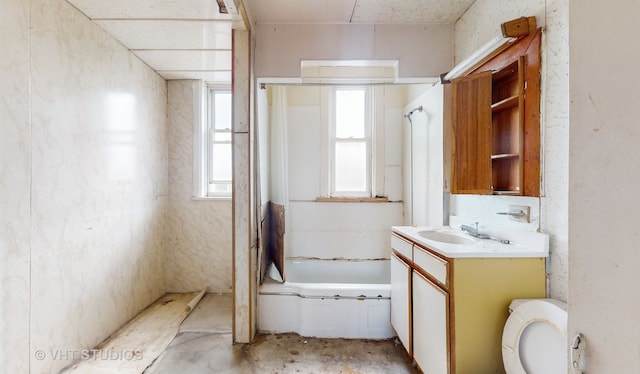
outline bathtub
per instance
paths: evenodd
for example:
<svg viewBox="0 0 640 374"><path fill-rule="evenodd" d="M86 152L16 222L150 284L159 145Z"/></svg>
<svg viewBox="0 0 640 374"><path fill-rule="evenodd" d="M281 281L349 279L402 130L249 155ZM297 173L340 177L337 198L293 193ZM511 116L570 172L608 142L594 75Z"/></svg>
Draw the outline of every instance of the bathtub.
<svg viewBox="0 0 640 374"><path fill-rule="evenodd" d="M395 333L390 324L390 269L388 260L349 261L345 260L321 260L290 260L285 262L286 281L283 283L268 279L260 286L258 294L258 331L269 333L280 333L293 332L307 337L384 339L394 337Z"/></svg>

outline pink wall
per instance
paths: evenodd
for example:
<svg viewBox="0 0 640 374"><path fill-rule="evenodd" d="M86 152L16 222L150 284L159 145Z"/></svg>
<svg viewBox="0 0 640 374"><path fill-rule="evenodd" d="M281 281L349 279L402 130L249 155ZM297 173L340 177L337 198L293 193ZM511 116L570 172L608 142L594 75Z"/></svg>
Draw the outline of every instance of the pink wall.
<svg viewBox="0 0 640 374"><path fill-rule="evenodd" d="M300 77L300 60L317 60L382 59L399 60L399 78L416 78L437 77L446 72L453 66L453 26L444 24L416 25L377 25L355 24L327 25L296 24L264 25L255 26L256 44L256 62L255 71L257 77Z"/></svg>

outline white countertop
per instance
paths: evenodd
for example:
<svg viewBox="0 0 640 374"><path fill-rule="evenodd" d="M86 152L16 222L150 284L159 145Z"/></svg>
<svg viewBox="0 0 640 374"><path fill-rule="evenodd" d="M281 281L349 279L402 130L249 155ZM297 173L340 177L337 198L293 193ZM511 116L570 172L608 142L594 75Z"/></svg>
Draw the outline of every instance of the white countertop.
<svg viewBox="0 0 640 374"><path fill-rule="evenodd" d="M540 233L511 230L503 232L492 230L489 234L493 239L478 239L468 235L458 228L451 227L405 226L393 226L391 231L401 235L432 250L437 253L450 258L507 258L530 257L547 257L549 253L548 246L548 235ZM425 238L418 233L425 230L436 230L466 237L472 239L473 244L450 244ZM503 239L509 240L510 244L504 244L499 241Z"/></svg>

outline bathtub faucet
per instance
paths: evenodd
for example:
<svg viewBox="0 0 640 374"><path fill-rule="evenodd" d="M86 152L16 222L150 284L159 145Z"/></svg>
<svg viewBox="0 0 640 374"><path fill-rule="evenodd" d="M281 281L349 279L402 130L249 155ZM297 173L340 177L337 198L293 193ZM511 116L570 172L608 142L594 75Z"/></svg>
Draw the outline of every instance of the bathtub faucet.
<svg viewBox="0 0 640 374"><path fill-rule="evenodd" d="M470 235L477 238L482 239L488 239L491 237L490 236L484 233L480 233L478 227L479 222L475 222L475 228L467 225L461 225L460 228L461 230L465 231Z"/></svg>

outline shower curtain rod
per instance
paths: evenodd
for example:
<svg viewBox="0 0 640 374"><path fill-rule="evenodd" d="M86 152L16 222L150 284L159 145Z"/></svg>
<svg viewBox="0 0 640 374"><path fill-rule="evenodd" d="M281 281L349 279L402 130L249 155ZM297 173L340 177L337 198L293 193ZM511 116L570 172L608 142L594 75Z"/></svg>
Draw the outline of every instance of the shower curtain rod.
<svg viewBox="0 0 640 374"><path fill-rule="evenodd" d="M266 89L267 86L377 86L400 85L414 85L429 84L434 85L438 83L405 83L383 82L378 82L358 83L354 82L346 83L348 82L342 83L302 83L304 82L296 83L289 82L285 83L266 83L262 82L260 85L260 89Z"/></svg>

